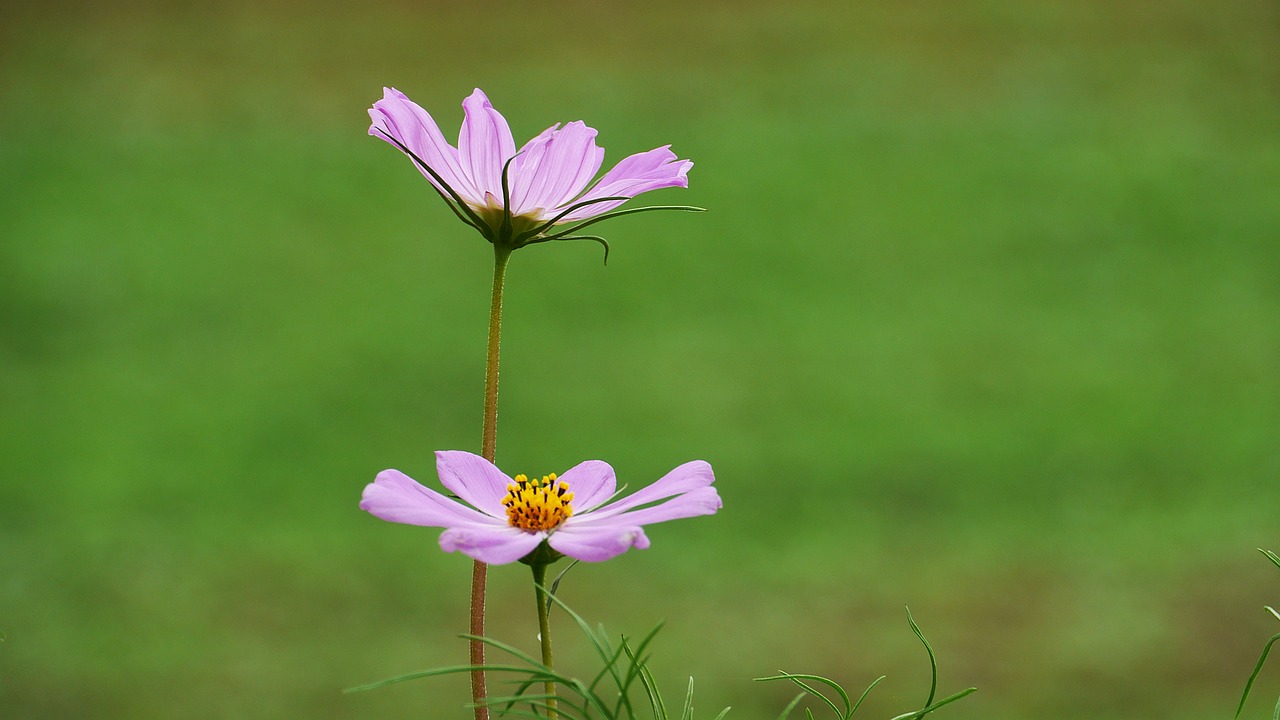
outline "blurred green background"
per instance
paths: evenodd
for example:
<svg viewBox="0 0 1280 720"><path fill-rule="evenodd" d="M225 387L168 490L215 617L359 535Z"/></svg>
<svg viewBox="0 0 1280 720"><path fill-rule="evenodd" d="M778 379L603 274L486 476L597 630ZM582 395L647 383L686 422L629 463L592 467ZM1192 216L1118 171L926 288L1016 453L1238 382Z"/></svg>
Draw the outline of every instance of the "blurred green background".
<svg viewBox="0 0 1280 720"><path fill-rule="evenodd" d="M610 631L641 633L665 619L653 667L674 696L695 675L700 717L731 703L739 720L775 718L791 691L749 681L778 669L825 673L857 689L886 672L864 714L878 718L917 707L927 689L927 663L904 619L908 604L939 653L944 693L977 684L980 693L943 712L950 718L1227 718L1265 639L1277 630L1260 606L1280 600L1280 575L1254 549L1280 546L1280 8L1272 1L673 2L264 3L6 3L0 13L0 658L0 714L7 718L467 718L463 679L426 680L349 696L343 687L462 660L469 560L437 550L437 531L382 523L356 510L361 487L387 466L434 483L432 450L478 448L490 248L453 218L403 157L366 134L366 109L388 84L409 93L454 137L466 94L483 87L523 141L553 122L582 119L599 129L607 163L666 142L696 162L689 191L665 190L644 200L707 206L706 215L640 215L603 226L615 249L606 268L594 244L542 245L515 255L509 277L498 462L513 472L555 472L586 458L608 459L633 488L694 457L713 462L725 505L721 515L651 528L652 549L570 572L561 597ZM492 570L490 632L532 648L533 607L524 566ZM564 668L589 670L584 646L561 615L558 651ZM1271 667L1247 716L1265 717L1280 685Z"/></svg>

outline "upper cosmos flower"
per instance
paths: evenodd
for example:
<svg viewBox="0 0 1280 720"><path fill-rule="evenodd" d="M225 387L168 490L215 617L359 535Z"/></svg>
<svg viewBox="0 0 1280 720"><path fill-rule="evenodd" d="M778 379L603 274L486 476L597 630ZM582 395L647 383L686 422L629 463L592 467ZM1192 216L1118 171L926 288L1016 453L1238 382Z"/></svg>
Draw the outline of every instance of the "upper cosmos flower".
<svg viewBox="0 0 1280 720"><path fill-rule="evenodd" d="M715 513L721 506L710 464L697 460L680 465L653 484L629 496L612 502L617 487L614 471L606 462L591 460L579 464L559 476L552 474L535 480L522 475L511 478L482 457L464 451L440 451L436 453L439 481L467 505L427 488L397 470L384 470L363 492L360 508L386 521L446 528L438 540L444 551L460 551L489 565L515 562L533 553L544 541L557 553L586 561L604 561L630 549L650 546L641 526L657 522Z"/></svg>
<svg viewBox="0 0 1280 720"><path fill-rule="evenodd" d="M587 222L556 234L547 232L555 225L584 221L597 222L628 199L653 189L688 186L687 173L694 163L678 159L668 145L626 157L587 189L602 165L604 150L595 144L597 131L578 121L551 126L517 150L507 122L478 88L463 103L465 116L456 147L448 143L430 114L394 88L384 88L384 97L369 110L372 122L368 133L389 142L407 154L460 217L491 241L516 247L552 239L585 239L568 237Z"/></svg>

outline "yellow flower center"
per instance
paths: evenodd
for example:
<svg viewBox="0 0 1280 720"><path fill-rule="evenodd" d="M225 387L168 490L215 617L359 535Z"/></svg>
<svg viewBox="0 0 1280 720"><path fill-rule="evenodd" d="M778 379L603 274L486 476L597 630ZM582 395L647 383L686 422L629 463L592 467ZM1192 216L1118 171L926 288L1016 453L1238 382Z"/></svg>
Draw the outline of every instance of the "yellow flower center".
<svg viewBox="0 0 1280 720"><path fill-rule="evenodd" d="M554 473L539 479L529 479L523 474L515 476L514 483L508 485L506 494L501 502L507 509L509 525L528 532L548 531L558 526L573 514L571 502L574 496L567 483L561 480Z"/></svg>

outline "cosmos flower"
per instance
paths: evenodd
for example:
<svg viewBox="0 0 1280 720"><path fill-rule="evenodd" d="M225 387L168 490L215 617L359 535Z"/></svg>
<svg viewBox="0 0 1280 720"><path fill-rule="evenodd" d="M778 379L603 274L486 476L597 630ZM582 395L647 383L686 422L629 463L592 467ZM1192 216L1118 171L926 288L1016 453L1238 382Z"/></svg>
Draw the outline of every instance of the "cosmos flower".
<svg viewBox="0 0 1280 720"><path fill-rule="evenodd" d="M715 513L721 506L710 464L693 460L674 469L653 484L625 498L617 499L614 469L602 461L585 461L561 474L532 479L520 474L512 479L482 457L462 451L436 452L438 475L443 486L467 504L427 488L395 469L384 470L363 492L360 508L386 521L446 529L438 541L445 551L458 551L489 564L507 564L531 555L544 541L553 552L586 561L605 561L633 547L645 549L650 543L641 526L658 522Z"/></svg>
<svg viewBox="0 0 1280 720"><path fill-rule="evenodd" d="M608 247L601 237L574 235L581 228L607 218L648 209L701 210L680 205L613 211L627 200L652 189L688 186L687 173L694 163L678 159L668 145L627 157L588 187L601 167L605 151L594 143L597 131L578 121L551 126L517 150L507 122L478 88L463 103L465 116L456 146L450 145L431 116L397 89L384 88L384 97L372 105L369 134L391 143L409 156L459 218L482 233L491 242L515 248L549 240L592 239ZM552 229L567 223L581 223L571 228Z"/></svg>

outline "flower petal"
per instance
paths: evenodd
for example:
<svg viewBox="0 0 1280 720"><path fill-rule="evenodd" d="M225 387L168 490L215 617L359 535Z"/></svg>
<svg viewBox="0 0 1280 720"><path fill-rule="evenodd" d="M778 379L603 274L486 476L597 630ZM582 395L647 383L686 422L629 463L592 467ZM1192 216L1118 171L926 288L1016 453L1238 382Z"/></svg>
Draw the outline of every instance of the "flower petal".
<svg viewBox="0 0 1280 720"><path fill-rule="evenodd" d="M368 133L390 143L384 132L401 142L428 165L465 200L477 202L482 198L468 177L462 172L457 150L447 142L430 114L395 88L384 88L384 97L373 105L369 111L372 122ZM444 188L422 168L417 168L442 193Z"/></svg>
<svg viewBox="0 0 1280 720"><path fill-rule="evenodd" d="M597 520L595 513L589 513L581 517L582 524L589 526L596 522L622 522L640 526L690 517L714 514L723 506L715 487L704 487L684 493L649 507L628 511L615 515L604 515Z"/></svg>
<svg viewBox="0 0 1280 720"><path fill-rule="evenodd" d="M668 145L647 152L635 154L624 159L608 172L589 190L577 202L612 196L631 198L648 191L668 187L688 187L687 173L694 166L691 160L678 160ZM586 206L565 217L561 222L569 222L593 217L604 213L621 205L625 201L611 201Z"/></svg>
<svg viewBox="0 0 1280 720"><path fill-rule="evenodd" d="M574 524L574 518L570 518L561 528L551 533L547 539L548 543L554 550L583 561L596 562L607 560L620 554L632 547L643 549L649 546L648 538L639 526L620 522L591 526L578 526Z"/></svg>
<svg viewBox="0 0 1280 720"><path fill-rule="evenodd" d="M509 126L502 115L495 110L484 93L478 87L463 103L465 118L460 130L458 146L459 160L463 170L471 180L482 206L488 204L486 194L491 195L500 203L503 196L501 178L504 162L515 154L515 145Z"/></svg>
<svg viewBox="0 0 1280 720"><path fill-rule="evenodd" d="M558 478L566 483L575 496L571 503L576 512L586 511L609 499L616 490L616 477L613 468L603 461L591 460L579 464L561 474Z"/></svg>
<svg viewBox="0 0 1280 720"><path fill-rule="evenodd" d="M559 123L548 128L522 146L511 163L509 174L512 215L520 215L534 207L528 200L530 193L530 180L546 151L546 147L559 128Z"/></svg>
<svg viewBox="0 0 1280 720"><path fill-rule="evenodd" d="M545 537L546 533L528 533L513 527L497 527L479 524L452 527L442 533L439 541L441 548L447 552L459 551L475 559L488 564L504 564L516 561L533 551Z"/></svg>
<svg viewBox="0 0 1280 720"><path fill-rule="evenodd" d="M546 136L540 135L541 143L530 148L530 160L521 167L520 182L526 189L520 195L520 203L513 203L513 214L522 214L536 208L547 210L565 206L584 189L597 172L603 160L604 150L595 144L597 131L576 120Z"/></svg>
<svg viewBox="0 0 1280 720"><path fill-rule="evenodd" d="M482 512L505 522L506 510L501 501L506 494L508 486L514 482L489 461L477 455L463 451L436 451L437 467L440 480L445 487Z"/></svg>
<svg viewBox="0 0 1280 720"><path fill-rule="evenodd" d="M423 486L398 470L388 469L378 474L375 480L364 489L359 507L379 518L387 521L432 527L451 527L463 524L491 522L501 522L496 518L491 518Z"/></svg>
<svg viewBox="0 0 1280 720"><path fill-rule="evenodd" d="M696 460L678 466L654 483L625 498L605 506L586 516L592 519L612 517L629 510L654 502L709 486L714 482L714 474L710 465L704 461Z"/></svg>

